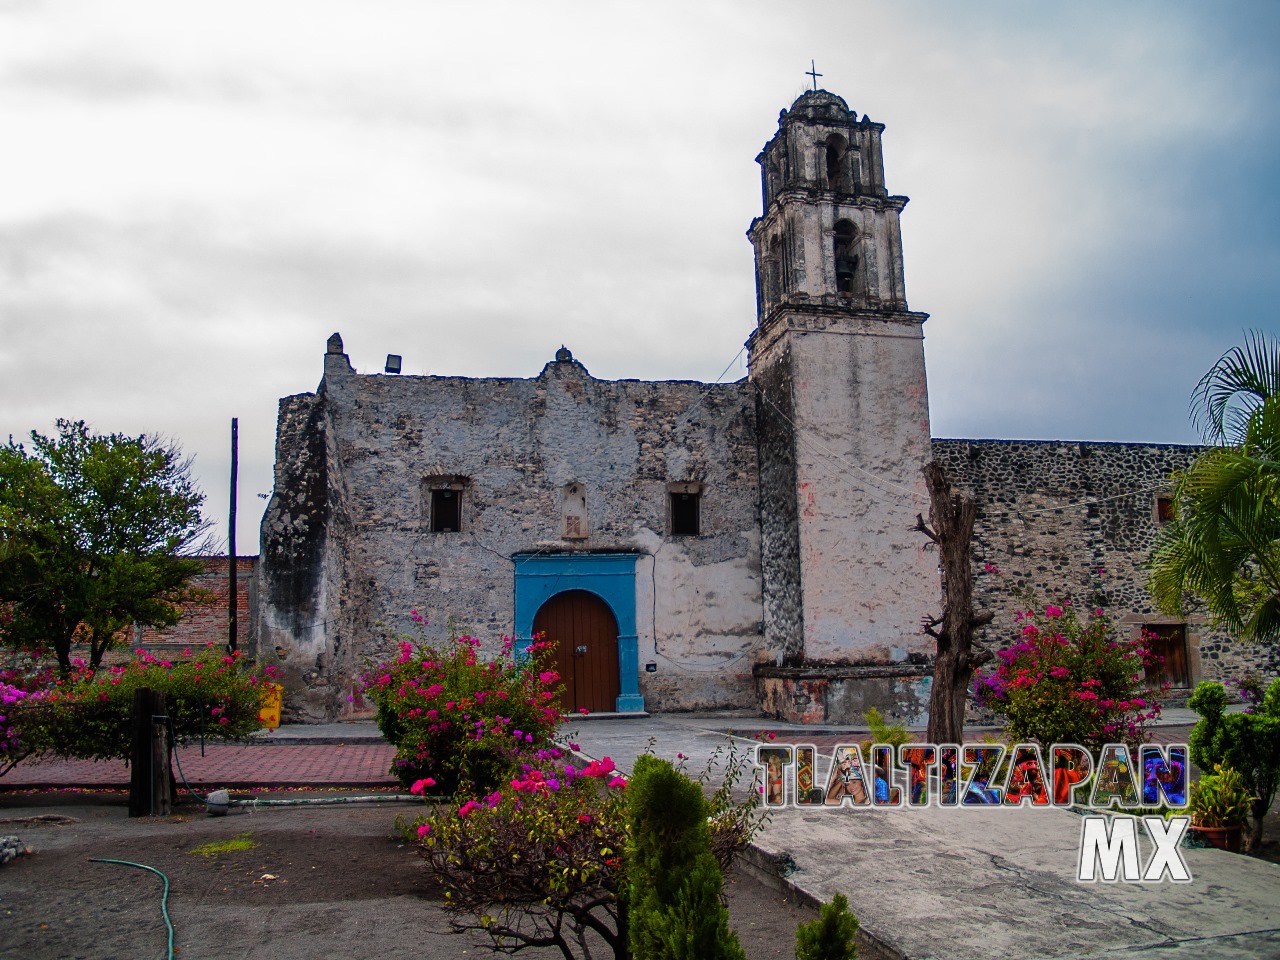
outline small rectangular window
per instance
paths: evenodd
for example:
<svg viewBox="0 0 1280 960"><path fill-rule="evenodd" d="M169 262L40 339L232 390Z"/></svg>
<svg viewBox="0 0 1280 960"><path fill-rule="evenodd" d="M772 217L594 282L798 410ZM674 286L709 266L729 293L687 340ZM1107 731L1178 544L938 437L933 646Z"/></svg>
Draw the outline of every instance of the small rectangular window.
<svg viewBox="0 0 1280 960"><path fill-rule="evenodd" d="M1173 521L1175 517L1175 506L1173 496L1162 494L1155 497L1155 519L1158 525L1164 525Z"/></svg>
<svg viewBox="0 0 1280 960"><path fill-rule="evenodd" d="M700 532L700 494L696 492L678 492L674 491L670 493L671 516L671 535L676 536L698 536Z"/></svg>
<svg viewBox="0 0 1280 960"><path fill-rule="evenodd" d="M461 528L461 505L462 493L460 489L445 488L431 490L431 532L459 532Z"/></svg>

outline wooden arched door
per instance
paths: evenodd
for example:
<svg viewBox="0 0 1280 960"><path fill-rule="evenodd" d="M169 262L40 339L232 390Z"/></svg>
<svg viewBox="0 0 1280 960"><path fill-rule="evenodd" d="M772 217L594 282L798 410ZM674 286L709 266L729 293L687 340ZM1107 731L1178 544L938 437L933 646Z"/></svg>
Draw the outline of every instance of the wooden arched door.
<svg viewBox="0 0 1280 960"><path fill-rule="evenodd" d="M614 712L620 690L617 622L608 605L595 594L582 590L571 590L557 594L546 601L534 617L532 633L541 635L554 646L545 660L558 671L564 685L562 705L565 712L574 712L584 708L592 712Z"/></svg>

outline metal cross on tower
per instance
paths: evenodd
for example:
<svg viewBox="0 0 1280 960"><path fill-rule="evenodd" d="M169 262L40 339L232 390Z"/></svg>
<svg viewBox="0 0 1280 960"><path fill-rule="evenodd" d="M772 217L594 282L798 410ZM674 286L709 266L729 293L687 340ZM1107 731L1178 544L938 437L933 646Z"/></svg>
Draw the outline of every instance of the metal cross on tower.
<svg viewBox="0 0 1280 960"><path fill-rule="evenodd" d="M823 74L816 72L816 66L813 60L811 60L811 70L805 73L813 78L813 90L817 92L817 78L824 76Z"/></svg>

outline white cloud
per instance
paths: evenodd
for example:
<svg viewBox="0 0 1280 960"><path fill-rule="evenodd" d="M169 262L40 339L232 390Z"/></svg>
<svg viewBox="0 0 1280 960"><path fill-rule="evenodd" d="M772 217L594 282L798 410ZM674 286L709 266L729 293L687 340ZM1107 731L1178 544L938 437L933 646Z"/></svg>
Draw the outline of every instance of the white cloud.
<svg viewBox="0 0 1280 960"><path fill-rule="evenodd" d="M339 329L358 368L380 371L386 352L403 353L407 372L533 376L563 341L598 377L713 378L731 361L755 321L751 252L743 234L760 203L755 157L816 58L825 85L885 125L888 186L914 198L902 220L911 306L935 314L926 327L936 433L1189 440L1184 403L1195 378L1279 292L1275 227L1224 194L1275 197L1274 179L1222 184L1222 169L1276 154L1274 17L1262 3L1217 16L1193 4L823 3L590 4L567 2L229 2L217 5L82 2L0 6L0 121L6 132L0 205L0 433L51 428L54 416L87 417L101 430L153 430L179 436L197 459L213 517L224 517L227 420L242 417L241 545L252 544L260 491L269 489L276 398L316 386L326 336Z"/></svg>

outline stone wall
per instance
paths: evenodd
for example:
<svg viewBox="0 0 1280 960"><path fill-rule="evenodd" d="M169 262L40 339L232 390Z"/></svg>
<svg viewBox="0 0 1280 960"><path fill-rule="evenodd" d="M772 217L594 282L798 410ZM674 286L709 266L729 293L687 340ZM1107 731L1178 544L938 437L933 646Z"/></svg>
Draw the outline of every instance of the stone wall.
<svg viewBox="0 0 1280 960"><path fill-rule="evenodd" d="M1156 495L1168 492L1170 474L1189 465L1201 448L1192 446L1121 443L934 439L933 454L956 486L970 490L977 499L979 510L975 533L975 606L994 610L997 619L979 637L995 650L1011 644L1015 633L1013 614L1021 606L1013 591L1029 588L1042 598L1059 597L1090 607L1102 604L1130 635L1145 625L1181 622L1156 612L1147 593L1145 567L1158 531ZM1192 679L1225 679L1253 669L1274 677L1280 669L1274 648L1241 644L1209 626L1203 616L1186 618ZM999 567L1001 575L984 572L983 562Z"/></svg>
<svg viewBox="0 0 1280 960"><path fill-rule="evenodd" d="M427 636L442 640L451 632L472 633L493 651L514 626L514 553L637 552L636 601L639 648L641 690L650 709L745 706L752 702L751 670L760 644L761 611L755 417L750 385L596 380L571 357L550 363L536 379L369 376L352 371L339 343L326 358L325 378L318 393L282 401L278 439L276 491L264 518L263 651L289 667L288 684L301 719L351 713L348 698L363 663L391 654L398 634L413 631L412 609L428 617ZM701 485L701 536L670 536L669 487L675 482ZM453 487L462 495L461 531L431 531L431 489ZM570 489L580 521L572 537L567 529Z"/></svg>
<svg viewBox="0 0 1280 960"><path fill-rule="evenodd" d="M759 440L758 446L761 541L762 545L763 600L766 634L777 665L795 666L802 662L804 654L804 632L799 549L800 543L797 490L792 370L789 352L784 352L770 368L752 372L757 389L756 405Z"/></svg>

